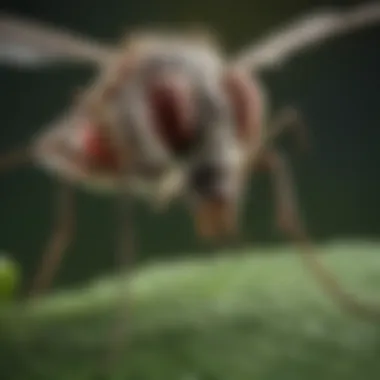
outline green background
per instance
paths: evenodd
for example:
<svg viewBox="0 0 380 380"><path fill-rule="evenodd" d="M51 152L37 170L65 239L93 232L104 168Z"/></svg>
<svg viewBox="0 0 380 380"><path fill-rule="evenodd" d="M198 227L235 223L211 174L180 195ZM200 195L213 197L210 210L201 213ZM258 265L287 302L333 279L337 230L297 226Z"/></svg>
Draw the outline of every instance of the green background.
<svg viewBox="0 0 380 380"><path fill-rule="evenodd" d="M357 238L377 239L380 235L380 223L378 219L380 184L378 173L380 158L379 144L380 138L380 101L379 97L380 79L379 27L373 27L325 44L322 48L306 52L296 57L279 71L261 73L276 108L286 104L293 104L302 111L312 134L313 150L306 156L299 155L291 143L284 141L291 154L299 190L303 211L309 227L316 239ZM135 27L152 23L201 22L211 25L220 32L222 39L232 51L252 41L279 24L321 5L328 5L334 2L269 0L265 1L219 0L181 2L159 1L91 0L55 2L46 0L33 2L9 1L4 9L61 25L106 41L115 41L120 34ZM39 71L25 71L8 68L0 68L0 101L1 109L0 150L4 151L25 141L69 104L73 91L88 82L94 72L84 68L52 68ZM22 265L27 279L33 272L49 232L51 218L54 183L46 174L37 170L22 169L0 176L0 247L11 252ZM79 192L78 226L76 239L69 251L56 284L75 284L103 272L113 270L117 203L113 200ZM155 214L144 205L138 205L135 218L138 237L138 261L179 255L183 252L203 252L193 233L191 221L185 209L179 205L163 215ZM253 179L245 216L245 231L252 242L259 244L276 242L278 237L272 227L270 188L265 174ZM346 5L361 3L357 1L345 1Z"/></svg>

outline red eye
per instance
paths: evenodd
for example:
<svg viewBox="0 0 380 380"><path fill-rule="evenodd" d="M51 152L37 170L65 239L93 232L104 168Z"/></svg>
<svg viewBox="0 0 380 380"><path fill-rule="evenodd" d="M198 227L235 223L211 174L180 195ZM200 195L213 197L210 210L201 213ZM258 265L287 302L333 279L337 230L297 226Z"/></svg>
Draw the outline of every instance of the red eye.
<svg viewBox="0 0 380 380"><path fill-rule="evenodd" d="M253 80L249 75L245 75L239 72L231 72L226 74L223 81L224 87L229 98L234 112L237 125L237 131L239 139L243 141L250 141L253 139L259 139L260 130L261 108L261 101L258 89Z"/></svg>
<svg viewBox="0 0 380 380"><path fill-rule="evenodd" d="M95 168L102 169L116 169L118 165L116 156L112 148L110 143L104 136L100 131L99 128L95 128L92 123L88 123L84 126L83 141L83 147L86 159L88 160L88 164Z"/></svg>
<svg viewBox="0 0 380 380"><path fill-rule="evenodd" d="M168 146L175 151L180 152L184 150L192 142L194 135L194 114L191 91L186 85L176 78L173 79L169 77L166 81L162 80L152 83L147 93L147 97L154 123L160 135Z"/></svg>

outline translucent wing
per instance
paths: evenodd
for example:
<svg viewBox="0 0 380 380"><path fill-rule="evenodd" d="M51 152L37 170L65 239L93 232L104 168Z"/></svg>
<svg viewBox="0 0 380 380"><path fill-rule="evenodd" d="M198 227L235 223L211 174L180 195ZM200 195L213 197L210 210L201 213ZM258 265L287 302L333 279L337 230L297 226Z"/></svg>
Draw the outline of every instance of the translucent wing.
<svg viewBox="0 0 380 380"><path fill-rule="evenodd" d="M113 54L113 50L108 47L70 32L32 21L5 14L0 14L0 63L16 66L25 67L37 67L61 63L81 63L97 65L107 61Z"/></svg>
<svg viewBox="0 0 380 380"><path fill-rule="evenodd" d="M236 65L248 70L256 70L276 67L281 65L294 55L307 48L313 47L321 43L330 38L336 37L360 28L366 27L380 22L380 3L372 3L351 8L349 11L324 11L308 15L278 30L240 53L235 60Z"/></svg>

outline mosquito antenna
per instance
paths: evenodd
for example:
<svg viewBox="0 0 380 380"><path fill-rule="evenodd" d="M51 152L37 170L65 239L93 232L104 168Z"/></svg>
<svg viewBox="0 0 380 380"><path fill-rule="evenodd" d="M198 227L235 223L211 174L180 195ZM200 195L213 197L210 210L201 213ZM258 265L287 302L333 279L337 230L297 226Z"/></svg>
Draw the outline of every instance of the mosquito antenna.
<svg viewBox="0 0 380 380"><path fill-rule="evenodd" d="M31 296L35 296L47 290L51 283L59 267L66 249L70 243L73 232L75 220L75 215L74 194L73 189L69 183L65 182L61 182L57 192L57 196L54 203L55 209L55 226L45 249L42 259L32 283L30 294Z"/></svg>

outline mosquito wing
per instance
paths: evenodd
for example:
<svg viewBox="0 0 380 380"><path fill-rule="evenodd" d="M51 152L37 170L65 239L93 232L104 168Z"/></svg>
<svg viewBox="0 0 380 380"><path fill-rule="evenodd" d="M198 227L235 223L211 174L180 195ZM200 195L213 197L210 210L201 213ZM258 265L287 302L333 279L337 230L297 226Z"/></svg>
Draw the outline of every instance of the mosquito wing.
<svg viewBox="0 0 380 380"><path fill-rule="evenodd" d="M237 66L247 70L255 70L275 68L283 64L293 56L305 49L314 47L319 44L331 38L337 37L361 28L368 27L380 22L380 3L371 3L354 7L347 11L322 11L307 15L278 30L254 44L254 45L243 50L236 58L234 62Z"/></svg>
<svg viewBox="0 0 380 380"><path fill-rule="evenodd" d="M55 64L64 63L76 63L98 65L108 61L114 53L113 49L111 48L74 33L33 21L6 14L0 14L0 63L14 66L25 67L38 67Z"/></svg>

